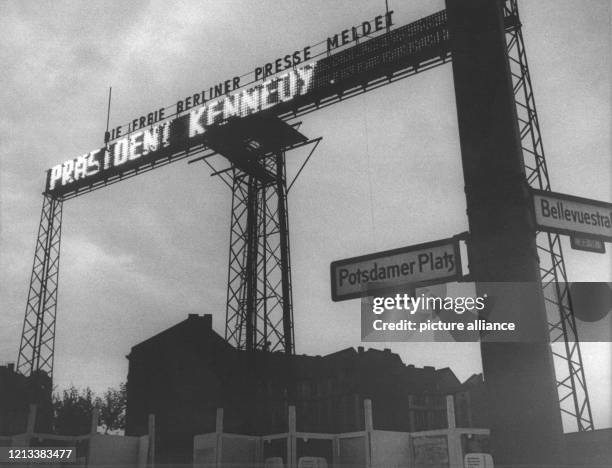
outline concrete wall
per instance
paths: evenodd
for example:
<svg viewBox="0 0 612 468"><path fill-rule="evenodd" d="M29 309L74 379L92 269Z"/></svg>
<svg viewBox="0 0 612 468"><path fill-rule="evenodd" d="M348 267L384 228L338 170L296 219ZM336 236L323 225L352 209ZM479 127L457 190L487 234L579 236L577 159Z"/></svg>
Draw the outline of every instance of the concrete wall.
<svg viewBox="0 0 612 468"><path fill-rule="evenodd" d="M107 465L130 464L136 466L138 459L140 442L138 437L103 435L97 434L92 436L90 440L89 463L92 465Z"/></svg>
<svg viewBox="0 0 612 468"><path fill-rule="evenodd" d="M29 446L30 435L26 434L17 434L19 435L15 435L10 438L11 442L7 444L9 445L7 446L18 447L25 447Z"/></svg>
<svg viewBox="0 0 612 468"><path fill-rule="evenodd" d="M309 451L306 442L313 446L329 443L333 449L333 462L329 466L359 468L417 468L425 465L431 468L463 468L463 458L465 454L461 442L462 436L471 434L481 437L488 437L489 433L488 429L452 428L410 433L390 431L375 430L341 434L297 433L293 436L289 433L270 436L252 436L222 433L211 433L194 436L194 467L216 467L219 461L222 467L239 467L254 466L258 463L262 463L266 457L282 457L287 468L293 468L300 456L323 456L329 460L328 454L319 453L315 450ZM302 443L301 453L295 454L295 461L287 465L286 444L282 450L271 451L269 448L273 443L289 441L293 438ZM600 445L603 434L597 440Z"/></svg>
<svg viewBox="0 0 612 468"><path fill-rule="evenodd" d="M339 457L334 461L334 465L344 466L342 465L358 468L364 468L367 466L366 443L364 436L356 436L352 437L343 437L339 439Z"/></svg>
<svg viewBox="0 0 612 468"><path fill-rule="evenodd" d="M450 458L448 442L448 437L445 435L415 435L412 439L413 459L416 466L440 467L441 468L450 466Z"/></svg>
<svg viewBox="0 0 612 468"><path fill-rule="evenodd" d="M253 437L241 435L209 433L209 434L198 435L194 437L194 467L214 467L219 460L223 466L230 466L234 467L241 466L253 466L261 461L261 438L254 436Z"/></svg>
<svg viewBox="0 0 612 468"><path fill-rule="evenodd" d="M51 434L21 434L10 437L0 437L0 446L28 447L32 438L42 439L45 445L55 445L69 447L77 447L77 463L73 467L85 466L86 461L88 466L126 466L142 468L146 468L149 444L148 436L135 437L97 434L89 436L59 436ZM82 450L76 446L82 446ZM54 468L50 464L48 468Z"/></svg>
<svg viewBox="0 0 612 468"><path fill-rule="evenodd" d="M374 430L371 435L371 454L372 468L383 467L387 468L412 466L412 454L409 433Z"/></svg>
<svg viewBox="0 0 612 468"><path fill-rule="evenodd" d="M485 438L489 436L489 429L456 428L451 395L447 399L448 428L417 432L401 432L374 429L371 401L366 399L364 403L364 430L350 433L317 433L296 431L296 408L290 405L288 415L288 432L274 435L255 436L225 433L223 427L223 408L217 410L216 432L196 435L193 440L193 458L195 467L223 466L227 467L252 466L263 463L266 458L281 457L286 468L296 468L300 457L309 456L324 457L330 466L358 468L408 468L424 466L440 468L463 468L463 454L462 438L471 435ZM465 446L466 451L472 451L475 447Z"/></svg>
<svg viewBox="0 0 612 468"><path fill-rule="evenodd" d="M216 462L217 433L212 433L210 434L205 434L194 436L194 467L200 467L215 466Z"/></svg>
<svg viewBox="0 0 612 468"><path fill-rule="evenodd" d="M224 435L222 438L222 461L224 466L243 466L247 467L254 466L257 462L259 438L252 438L238 437L230 435Z"/></svg>

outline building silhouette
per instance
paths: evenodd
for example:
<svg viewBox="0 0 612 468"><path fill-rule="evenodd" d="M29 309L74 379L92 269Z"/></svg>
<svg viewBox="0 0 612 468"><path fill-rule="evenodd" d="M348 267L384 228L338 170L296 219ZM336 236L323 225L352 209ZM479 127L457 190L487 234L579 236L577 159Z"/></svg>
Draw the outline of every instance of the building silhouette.
<svg viewBox="0 0 612 468"><path fill-rule="evenodd" d="M51 380L44 372L38 371L27 377L15 371L15 365L10 363L5 366L0 366L0 436L5 436L25 433L31 404L37 406L34 430L41 432L51 432L53 411L52 404L52 385Z"/></svg>
<svg viewBox="0 0 612 468"><path fill-rule="evenodd" d="M133 347L128 357L129 361L126 435L140 435L148 432L148 414L155 414L156 458L159 462L191 462L193 435L214 432L217 408L224 408L224 432L259 435L286 432L288 405L296 406L297 431L336 433L363 430L364 398L372 401L375 429L410 432L447 427L446 395L454 395L457 424L464 427L474 427L475 419L471 409L482 387L482 377L474 376L463 385L449 368L418 367L404 364L398 355L388 350L349 348L324 356L291 355L258 351L249 353L232 347L212 329L212 316L191 314L187 319Z"/></svg>

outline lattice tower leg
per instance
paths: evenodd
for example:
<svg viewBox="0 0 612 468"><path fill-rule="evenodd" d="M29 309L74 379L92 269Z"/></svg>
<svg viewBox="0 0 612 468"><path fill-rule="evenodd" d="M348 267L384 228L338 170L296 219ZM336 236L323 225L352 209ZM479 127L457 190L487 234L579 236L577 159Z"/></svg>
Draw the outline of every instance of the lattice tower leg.
<svg viewBox="0 0 612 468"><path fill-rule="evenodd" d="M62 212L63 201L46 195L44 197L29 288L17 365L17 371L27 376L37 372L45 372L51 379L53 373L54 351L60 252Z"/></svg>
<svg viewBox="0 0 612 468"><path fill-rule="evenodd" d="M565 429L582 431L594 429L590 404L575 319L573 312L563 255L560 235L542 232L538 232L537 239L542 285L545 299L555 367L557 387ZM506 16L515 15L517 26L506 30L507 47L513 82L519 129L525 163L527 181L531 187L543 190L551 190L547 166L542 141L520 22L517 0L506 0Z"/></svg>
<svg viewBox="0 0 612 468"><path fill-rule="evenodd" d="M274 181L266 184L238 170L233 173L232 207L229 258L225 337L228 342L239 349L276 351L281 350L288 354L294 353L294 342L289 242L284 153L265 157L262 163L275 177Z"/></svg>

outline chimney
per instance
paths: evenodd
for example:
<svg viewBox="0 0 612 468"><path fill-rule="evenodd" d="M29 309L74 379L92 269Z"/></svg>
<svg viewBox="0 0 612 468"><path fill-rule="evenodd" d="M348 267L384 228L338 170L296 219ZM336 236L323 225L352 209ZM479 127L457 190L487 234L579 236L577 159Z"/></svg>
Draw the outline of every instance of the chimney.
<svg viewBox="0 0 612 468"><path fill-rule="evenodd" d="M359 354L363 354L364 352L364 348L363 346L359 346L357 349Z"/></svg>
<svg viewBox="0 0 612 468"><path fill-rule="evenodd" d="M202 318L203 318L205 326L208 329L212 329L212 314L204 314Z"/></svg>
<svg viewBox="0 0 612 468"><path fill-rule="evenodd" d="M212 329L212 314L208 314L200 315L193 313L189 313L188 316L188 320L193 321L202 321L202 322L207 329Z"/></svg>
<svg viewBox="0 0 612 468"><path fill-rule="evenodd" d="M14 368L15 364L13 363L8 363L7 367L9 372L10 373L14 373Z"/></svg>

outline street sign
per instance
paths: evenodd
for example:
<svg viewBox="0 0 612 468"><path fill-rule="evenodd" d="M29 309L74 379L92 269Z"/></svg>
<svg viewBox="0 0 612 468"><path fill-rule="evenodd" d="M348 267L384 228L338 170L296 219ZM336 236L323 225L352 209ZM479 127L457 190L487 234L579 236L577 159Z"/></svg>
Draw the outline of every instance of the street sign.
<svg viewBox="0 0 612 468"><path fill-rule="evenodd" d="M570 235L576 235L583 238L595 239L608 242L612 242L612 203L605 202L552 192L537 190L532 190L535 215L538 228L544 231Z"/></svg>
<svg viewBox="0 0 612 468"><path fill-rule="evenodd" d="M576 250L589 251L589 252L600 253L604 254L606 252L605 248L605 244L602 240L575 236L571 236L570 239L571 247Z"/></svg>
<svg viewBox="0 0 612 468"><path fill-rule="evenodd" d="M330 264L332 297L333 301L340 301L370 295L374 292L387 290L395 286L423 286L444 283L460 279L462 272L458 237L428 243L411 246L335 261Z"/></svg>

